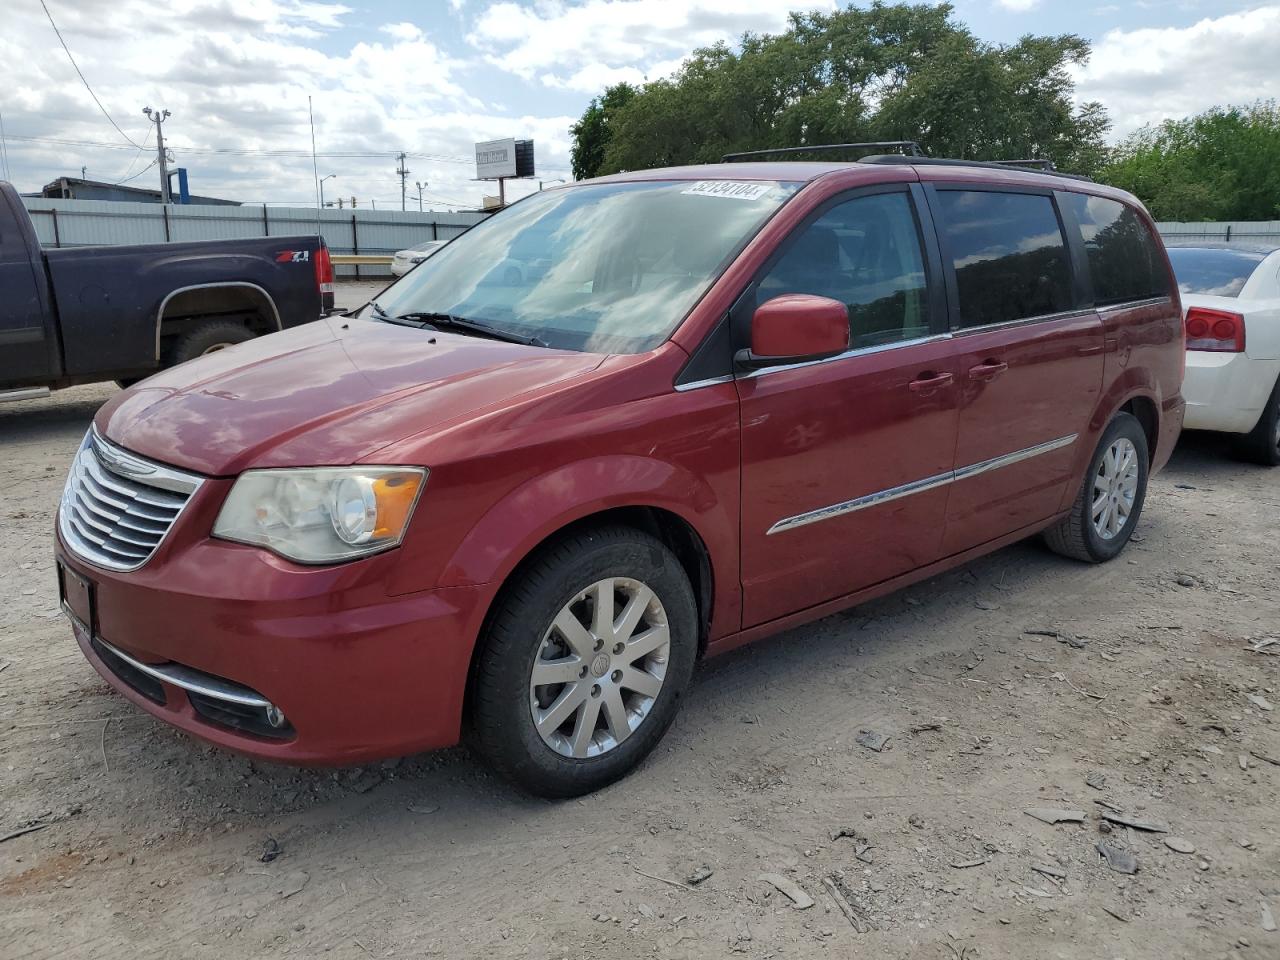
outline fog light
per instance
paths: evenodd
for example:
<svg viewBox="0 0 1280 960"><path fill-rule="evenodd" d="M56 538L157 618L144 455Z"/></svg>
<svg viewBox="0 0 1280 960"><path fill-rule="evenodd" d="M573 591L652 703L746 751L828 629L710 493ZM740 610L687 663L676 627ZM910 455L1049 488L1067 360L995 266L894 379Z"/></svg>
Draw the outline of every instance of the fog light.
<svg viewBox="0 0 1280 960"><path fill-rule="evenodd" d="M273 728L279 728L285 726L287 722L286 718L283 712L275 705L268 705L265 711L267 720Z"/></svg>

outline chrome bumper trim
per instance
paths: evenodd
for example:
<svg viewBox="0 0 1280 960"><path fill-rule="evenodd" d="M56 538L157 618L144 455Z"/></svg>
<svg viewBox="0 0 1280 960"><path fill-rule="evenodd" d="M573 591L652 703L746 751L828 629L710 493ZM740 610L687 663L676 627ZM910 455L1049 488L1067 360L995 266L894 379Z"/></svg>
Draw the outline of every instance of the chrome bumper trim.
<svg viewBox="0 0 1280 960"><path fill-rule="evenodd" d="M146 664L130 656L100 638L95 638L96 643L135 669L153 678L191 692L243 706L264 709L272 707L272 703L248 688L200 672L174 663L159 665Z"/></svg>

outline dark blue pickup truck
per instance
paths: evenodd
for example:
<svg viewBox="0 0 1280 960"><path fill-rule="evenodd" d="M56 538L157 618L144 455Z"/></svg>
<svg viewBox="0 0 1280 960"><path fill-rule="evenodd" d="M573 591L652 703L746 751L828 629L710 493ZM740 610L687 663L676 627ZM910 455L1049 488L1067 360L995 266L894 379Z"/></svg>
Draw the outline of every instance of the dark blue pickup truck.
<svg viewBox="0 0 1280 960"><path fill-rule="evenodd" d="M10 184L0 181L0 400L19 399L75 384L108 380L130 383L166 367L254 337L317 319L333 309L333 270L325 242L317 236L279 237L143 245L42 249L21 198Z"/></svg>

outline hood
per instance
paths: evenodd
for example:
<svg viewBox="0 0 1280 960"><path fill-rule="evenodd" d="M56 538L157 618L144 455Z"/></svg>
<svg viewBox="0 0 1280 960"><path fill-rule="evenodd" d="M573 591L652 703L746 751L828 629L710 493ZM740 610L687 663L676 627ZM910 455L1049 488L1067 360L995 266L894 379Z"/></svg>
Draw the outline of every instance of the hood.
<svg viewBox="0 0 1280 960"><path fill-rule="evenodd" d="M95 422L100 432L120 446L149 458L211 476L231 476L248 468L351 464L393 442L489 410L522 395L594 370L605 359L602 355L553 350L345 317L332 317L241 344L163 372L118 395L98 412Z"/></svg>

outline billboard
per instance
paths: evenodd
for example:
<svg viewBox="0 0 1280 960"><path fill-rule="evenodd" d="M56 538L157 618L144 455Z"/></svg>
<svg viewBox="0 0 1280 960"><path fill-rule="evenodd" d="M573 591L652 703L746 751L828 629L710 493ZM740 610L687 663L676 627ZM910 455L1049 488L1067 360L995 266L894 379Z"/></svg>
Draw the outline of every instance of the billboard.
<svg viewBox="0 0 1280 960"><path fill-rule="evenodd" d="M534 175L534 141L507 138L497 140L475 143L476 167L476 180L489 180L512 177L530 177Z"/></svg>
<svg viewBox="0 0 1280 960"><path fill-rule="evenodd" d="M477 143L475 147L476 165L476 178L481 180L516 176L516 141L512 138Z"/></svg>

